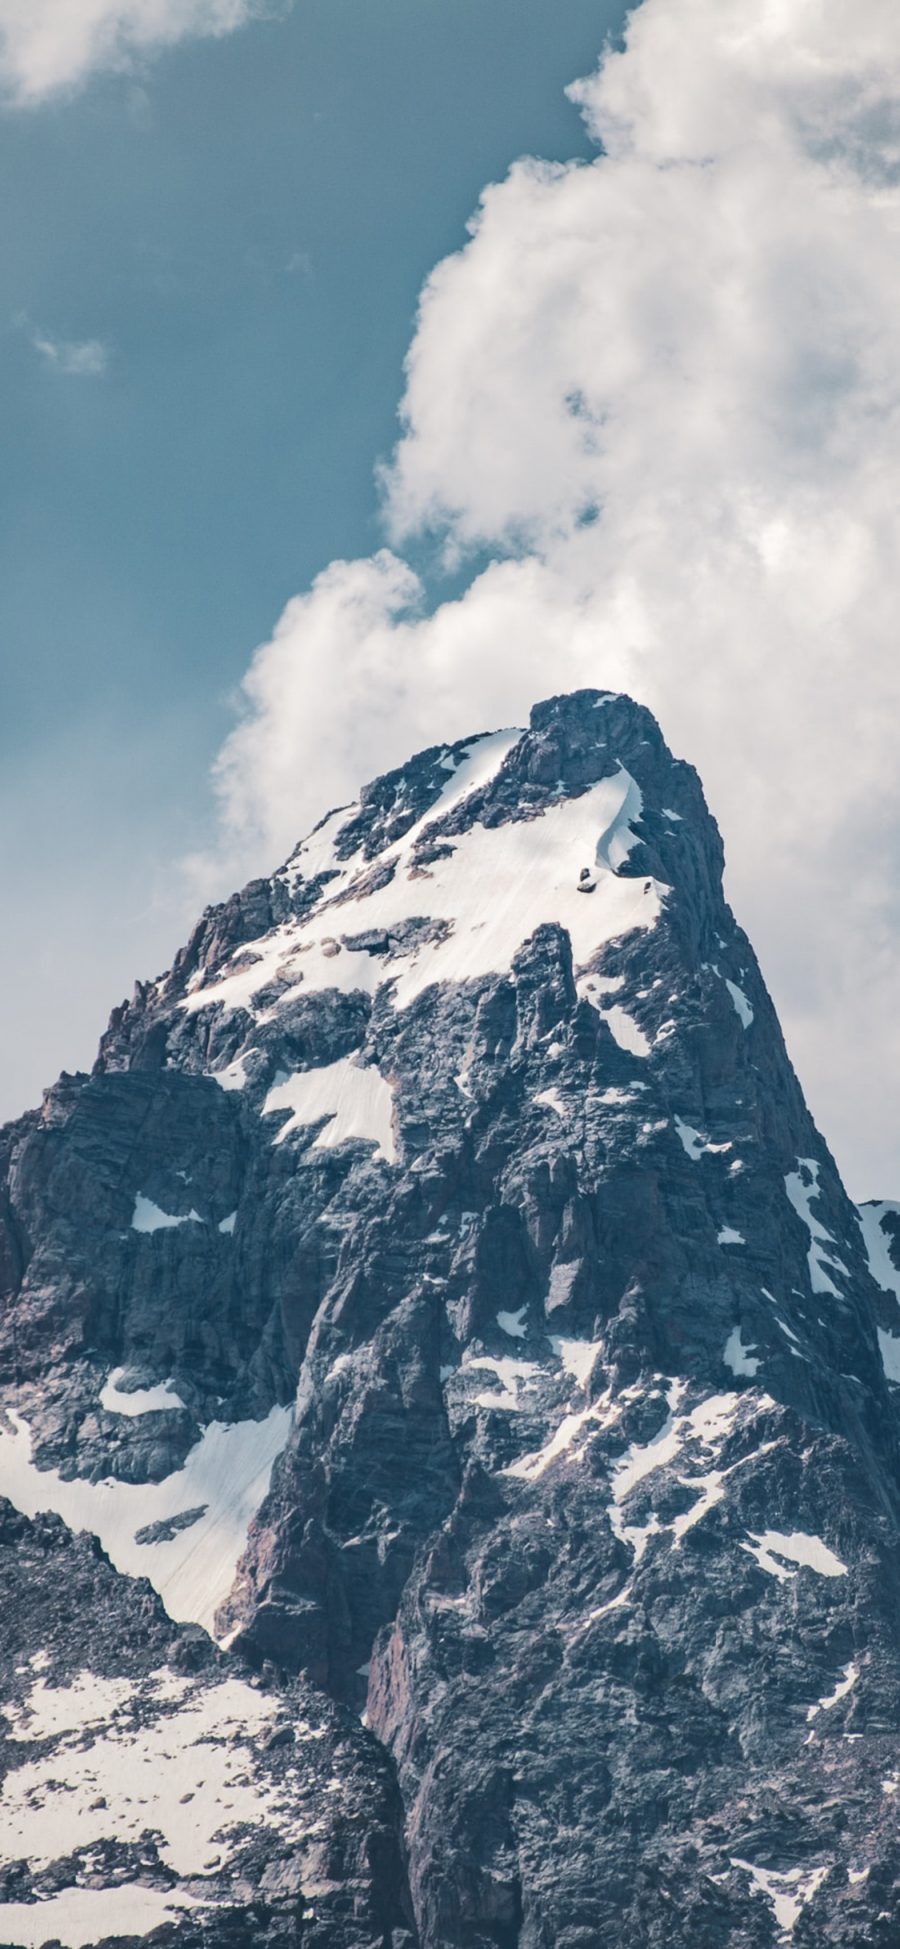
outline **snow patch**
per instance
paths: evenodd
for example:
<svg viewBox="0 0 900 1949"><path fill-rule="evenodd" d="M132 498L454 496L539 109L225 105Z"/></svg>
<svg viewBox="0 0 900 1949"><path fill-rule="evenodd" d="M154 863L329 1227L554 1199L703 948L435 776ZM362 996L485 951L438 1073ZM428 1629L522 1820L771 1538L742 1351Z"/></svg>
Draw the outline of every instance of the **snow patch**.
<svg viewBox="0 0 900 1949"><path fill-rule="evenodd" d="M651 1045L647 1036L630 1014L618 1004L614 1004L602 1012L605 1020L617 1044L624 1050L643 1059L651 1054Z"/></svg>
<svg viewBox="0 0 900 1949"><path fill-rule="evenodd" d="M233 1234L235 1227L237 1215L237 1210L234 1210L224 1218L220 1222L217 1228L220 1234L227 1235Z"/></svg>
<svg viewBox="0 0 900 1949"><path fill-rule="evenodd" d="M811 1723L821 1712L829 1711L845 1697L846 1697L857 1682L860 1676L859 1669L854 1661L850 1661L844 1668L843 1675L829 1695L821 1698L807 1710L807 1722Z"/></svg>
<svg viewBox="0 0 900 1949"><path fill-rule="evenodd" d="M900 1337L878 1327L877 1334L883 1369L886 1377L891 1383L900 1384Z"/></svg>
<svg viewBox="0 0 900 1949"><path fill-rule="evenodd" d="M292 893L296 890L297 885L314 879L324 872L334 873L341 878L345 878L351 861L339 861L335 851L335 842L343 828L360 809L357 801L330 810L306 838L298 844L284 872L284 877Z"/></svg>
<svg viewBox="0 0 900 1949"><path fill-rule="evenodd" d="M740 986L726 977L724 980L735 1010L745 1031L750 1027L754 1018L754 1010L746 995Z"/></svg>
<svg viewBox="0 0 900 1949"><path fill-rule="evenodd" d="M674 1119L676 1131L686 1153L693 1161L698 1161L703 1154L722 1154L733 1148L730 1142L712 1143L693 1127L676 1115Z"/></svg>
<svg viewBox="0 0 900 1949"><path fill-rule="evenodd" d="M135 1200L134 1209L131 1221L131 1229L141 1233L154 1233L160 1230L178 1227L191 1222L202 1223L200 1216L193 1208L187 1215L174 1215L166 1212L143 1194L137 1193Z"/></svg>
<svg viewBox="0 0 900 1949"><path fill-rule="evenodd" d="M460 752L447 747L439 767L449 775L438 796L424 814L400 838L383 849L379 859L390 862L408 857L427 828L446 816L468 796L491 781L522 734L521 729L505 729L477 737ZM373 863L362 859L359 849L342 861L335 852L335 843L344 827L361 811L358 801L329 813L297 848L289 865L287 876L293 890L297 880L308 881L327 871L332 876L324 894L327 900L348 887L360 871L367 872ZM336 820L341 823L332 831Z"/></svg>
<svg viewBox="0 0 900 1949"><path fill-rule="evenodd" d="M528 1306L523 1306L515 1312L500 1310L496 1316L498 1324L505 1333L514 1338L523 1338L527 1335L524 1321Z"/></svg>
<svg viewBox="0 0 900 1949"><path fill-rule="evenodd" d="M549 1108L559 1117L565 1118L568 1113L564 1102L556 1088L552 1087L535 1095L532 1100L535 1104Z"/></svg>
<svg viewBox="0 0 900 1949"><path fill-rule="evenodd" d="M602 998L607 995L619 993L625 985L625 975L606 977L590 973L579 977L576 983L577 991L580 997L587 1000L600 1013L606 1005Z"/></svg>
<svg viewBox="0 0 900 1949"><path fill-rule="evenodd" d="M735 1375L753 1377L758 1371L761 1363L758 1358L753 1357L754 1352L753 1345L743 1346L740 1325L733 1328L726 1342L723 1354L723 1361Z"/></svg>
<svg viewBox="0 0 900 1949"><path fill-rule="evenodd" d="M474 1396L475 1404L486 1409L500 1409L507 1412L521 1411L524 1405L519 1396L520 1383L526 1386L533 1383L542 1370L536 1363L516 1359L511 1356L491 1357L487 1355L464 1360L462 1372L468 1373L474 1370L486 1370L494 1374L501 1383L502 1392L497 1394L478 1394Z"/></svg>
<svg viewBox="0 0 900 1949"><path fill-rule="evenodd" d="M761 1569L781 1581L788 1581L796 1577L799 1567L805 1567L824 1577L835 1578L849 1574L846 1566L818 1537L796 1532L786 1535L773 1529L762 1533L747 1532L752 1540L740 1544L741 1549L754 1556Z"/></svg>
<svg viewBox="0 0 900 1949"><path fill-rule="evenodd" d="M577 978L576 989L579 997L588 1001L605 1022L619 1047L643 1059L651 1054L651 1042L630 1014L618 1003L605 1003L603 998L607 993L619 991L624 983L624 977L605 978L590 974Z"/></svg>
<svg viewBox="0 0 900 1949"><path fill-rule="evenodd" d="M586 1429L592 1433L596 1427L604 1428L618 1417L620 1410L607 1393L600 1401L577 1412L567 1412L552 1435L540 1450L529 1453L504 1470L506 1475L532 1482L539 1479L560 1456L573 1450L577 1439ZM576 1450L572 1459L579 1459L581 1450Z"/></svg>
<svg viewBox="0 0 900 1949"><path fill-rule="evenodd" d="M598 841L596 849L596 862L617 874L626 862L631 851L639 839L632 829L632 824L640 820L643 807L643 796L637 783L619 762L617 778L625 784L624 794L606 829Z"/></svg>
<svg viewBox="0 0 900 1949"><path fill-rule="evenodd" d="M507 756L523 735L521 728L505 728L493 733L486 733L473 740L458 756L448 751L443 763L450 775L438 798L429 809L389 852L399 851L404 855L411 854L421 836L431 825L444 818L468 797L491 782L501 768Z"/></svg>
<svg viewBox="0 0 900 1949"><path fill-rule="evenodd" d="M171 1379L148 1388L141 1388L129 1391L120 1390L119 1383L126 1373L126 1368L119 1367L111 1371L100 1393L100 1404L106 1411L127 1417L137 1417L149 1412L179 1408L183 1409L186 1405L175 1390Z"/></svg>
<svg viewBox="0 0 900 1949"><path fill-rule="evenodd" d="M567 1338L554 1335L550 1337L553 1350L564 1369L581 1386L585 1386L590 1378L597 1358L603 1346L603 1341L588 1342L584 1340Z"/></svg>
<svg viewBox="0 0 900 1949"><path fill-rule="evenodd" d="M602 1605L591 1610L587 1615L579 1629L584 1630L611 1612L628 1604L631 1598L633 1586L629 1581L616 1596Z"/></svg>
<svg viewBox="0 0 900 1949"><path fill-rule="evenodd" d="M285 1108L293 1112L274 1137L277 1147L294 1131L327 1119L313 1141L312 1148L332 1148L352 1139L375 1143L375 1154L395 1164L398 1154L393 1132L394 1097L390 1087L374 1065L361 1066L350 1056L320 1068L299 1071L271 1087L261 1108L264 1116Z"/></svg>
<svg viewBox="0 0 900 1949"><path fill-rule="evenodd" d="M612 1501L607 1511L613 1533L631 1549L634 1562L639 1563L651 1536L670 1528L676 1548L685 1536L723 1497L725 1480L751 1458L746 1455L724 1471L716 1469L678 1477L682 1486L699 1492L696 1503L665 1526L654 1512L643 1527L628 1526L622 1507L633 1489L650 1474L673 1463L687 1446L696 1445L707 1455L715 1453L732 1431L742 1397L734 1393L709 1396L685 1415L678 1412L687 1384L681 1381L671 1382L666 1396L669 1412L657 1435L645 1444L633 1444L615 1468L612 1480Z"/></svg>
<svg viewBox="0 0 900 1949"><path fill-rule="evenodd" d="M103 1724L132 1698L134 1688L131 1680L120 1678L102 1678L83 1670L64 1686L52 1686L42 1677L38 1678L23 1704L10 1703L4 1710L10 1724L8 1736L14 1742L29 1743L71 1732L86 1732L98 1724Z"/></svg>
<svg viewBox="0 0 900 1949"><path fill-rule="evenodd" d="M741 1245L746 1243L744 1237L735 1229L726 1225L721 1227L717 1234L717 1243L722 1246Z"/></svg>
<svg viewBox="0 0 900 1949"><path fill-rule="evenodd" d="M245 1068L247 1057L252 1052L248 1051L239 1055L232 1063L220 1070L206 1072L225 1092L239 1091L245 1088L248 1080Z"/></svg>
<svg viewBox="0 0 900 1949"><path fill-rule="evenodd" d="M857 1208L857 1217L862 1233L870 1273L881 1289L900 1301L900 1270L894 1264L890 1254L890 1239L882 1221L887 1215L900 1216L900 1205L887 1201L869 1203ZM900 1336L878 1326L877 1335L884 1373L890 1382L900 1384Z"/></svg>
<svg viewBox="0 0 900 1949"><path fill-rule="evenodd" d="M732 1865L747 1872L771 1904L777 1924L784 1935L791 1936L804 1907L812 1900L828 1871L827 1866L805 1871L798 1867L787 1871L767 1870L738 1857L732 1857Z"/></svg>
<svg viewBox="0 0 900 1949"><path fill-rule="evenodd" d="M863 1236L870 1271L877 1284L900 1300L900 1270L894 1264L890 1254L889 1236L883 1225L884 1218L889 1215L900 1217L900 1205L886 1201L865 1204L857 1208L857 1216Z"/></svg>
<svg viewBox="0 0 900 1949"><path fill-rule="evenodd" d="M785 1176L785 1186L787 1197L808 1231L811 1245L807 1256L812 1293L817 1294L827 1293L839 1298L838 1290L830 1277L836 1242L812 1210L812 1202L820 1197L818 1161L807 1158L797 1158L798 1170ZM823 1245L831 1249L823 1252Z"/></svg>

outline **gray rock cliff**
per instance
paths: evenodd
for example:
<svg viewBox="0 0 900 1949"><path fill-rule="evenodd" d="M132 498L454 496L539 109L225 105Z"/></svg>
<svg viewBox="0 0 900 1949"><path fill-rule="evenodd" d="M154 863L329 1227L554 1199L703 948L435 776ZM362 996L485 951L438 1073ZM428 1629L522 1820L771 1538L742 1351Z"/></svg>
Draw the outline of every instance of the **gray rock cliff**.
<svg viewBox="0 0 900 1949"><path fill-rule="evenodd" d="M91 1076L65 1076L0 1143L0 1573L24 1594L8 1627L0 1885L0 1942L292 1943L434 1949L749 1949L900 1944L900 1213L886 1204L854 1210L805 1104L752 950L722 896L722 845L693 770L672 758L651 715L626 698L585 691L537 706L529 728L428 750L327 817L280 871L206 913L171 971L114 1013ZM81 1782L112 1767L125 1711L148 1751L192 1768L204 1713L235 1804L180 1852L169 1805L117 1837ZM63 1820L53 1779L74 1750L77 1806Z"/></svg>

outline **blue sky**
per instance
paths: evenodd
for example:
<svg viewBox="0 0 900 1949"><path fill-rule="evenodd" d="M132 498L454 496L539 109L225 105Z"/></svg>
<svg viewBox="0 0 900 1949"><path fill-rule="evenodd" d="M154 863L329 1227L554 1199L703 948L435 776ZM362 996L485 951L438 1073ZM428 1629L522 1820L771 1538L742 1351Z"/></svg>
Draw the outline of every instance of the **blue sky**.
<svg viewBox="0 0 900 1949"><path fill-rule="evenodd" d="M234 687L289 596L335 556L365 554L381 540L373 463L391 447L418 290L435 260L461 244L481 187L523 150L567 158L591 146L563 85L592 64L623 9L590 0L304 0L292 10L216 41L191 40L123 74L92 77L79 92L0 114L3 441L0 602L4 708L0 720L0 860L8 929L0 1113L18 1113L63 1066L87 1065L111 1004L168 960L191 917L191 900L171 862L204 842L212 820L208 767L232 720ZM99 371L65 369L82 346Z"/></svg>

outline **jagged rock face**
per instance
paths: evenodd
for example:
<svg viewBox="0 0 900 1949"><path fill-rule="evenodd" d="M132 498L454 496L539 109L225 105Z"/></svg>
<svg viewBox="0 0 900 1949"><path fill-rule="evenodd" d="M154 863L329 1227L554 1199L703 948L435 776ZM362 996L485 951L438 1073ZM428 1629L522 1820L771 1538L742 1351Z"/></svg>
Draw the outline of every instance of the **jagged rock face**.
<svg viewBox="0 0 900 1949"><path fill-rule="evenodd" d="M92 1077L63 1078L38 1113L6 1131L0 1225L5 1426L0 1424L0 1488L29 1519L46 1507L101 1538L125 1647L148 1603L144 1573L185 1630L202 1625L228 1648L209 1658L285 1686L277 1712L331 1714L334 1789L356 1810L358 1781L371 1769L371 1837L332 1850L333 1915L322 1912L298 1841L293 1918L255 1919L236 1868L205 1891L223 1917L246 1899L245 1940L345 1942L351 1909L372 1943L417 1940L428 1949L563 1949L898 1943L899 1631L900 1218L891 1206L852 1209L795 1080L753 953L722 898L722 846L693 771L672 759L651 716L626 699L583 692L536 708L530 728L428 751L325 820L280 872L206 915L172 971L114 1015ZM308 1776L306 1805L331 1833L323 1778ZM209 1925L188 1909L165 1922L173 1944ZM161 1666L155 1647L140 1666L145 1689Z"/></svg>
<svg viewBox="0 0 900 1949"><path fill-rule="evenodd" d="M275 1687L221 1653L198 1627L174 1627L149 1584L129 1583L110 1567L94 1538L72 1535L55 1515L31 1521L0 1500L0 1767L4 1776L0 1879L0 1936L5 1943L87 1943L112 1936L130 1941L153 1931L153 1943L191 1949L258 1943L363 1949L374 1943L411 1940L402 1928L403 1867L399 1851L396 1788L372 1738L300 1679Z"/></svg>

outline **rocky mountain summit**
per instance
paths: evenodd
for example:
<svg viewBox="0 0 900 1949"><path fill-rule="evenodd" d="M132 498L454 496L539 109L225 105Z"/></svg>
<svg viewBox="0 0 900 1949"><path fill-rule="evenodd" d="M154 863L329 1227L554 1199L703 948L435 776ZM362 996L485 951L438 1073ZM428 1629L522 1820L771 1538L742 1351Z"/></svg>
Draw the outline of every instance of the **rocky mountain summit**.
<svg viewBox="0 0 900 1949"><path fill-rule="evenodd" d="M860 1949L900 1942L900 1207L851 1205L794 1076L754 955L723 898L721 840L693 770L672 758L651 715L626 698L584 691L538 705L529 726L428 750L327 816L281 870L206 913L170 972L114 1013L91 1075L63 1076L38 1110L0 1134L0 1665L0 1943L402 1949Z"/></svg>

